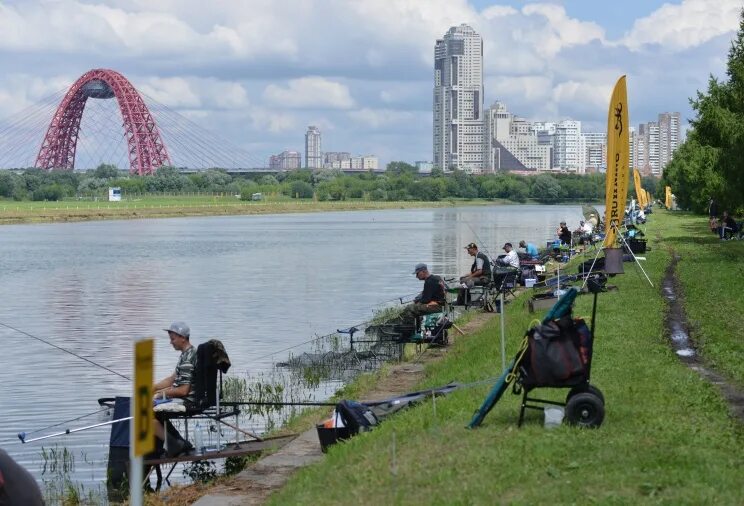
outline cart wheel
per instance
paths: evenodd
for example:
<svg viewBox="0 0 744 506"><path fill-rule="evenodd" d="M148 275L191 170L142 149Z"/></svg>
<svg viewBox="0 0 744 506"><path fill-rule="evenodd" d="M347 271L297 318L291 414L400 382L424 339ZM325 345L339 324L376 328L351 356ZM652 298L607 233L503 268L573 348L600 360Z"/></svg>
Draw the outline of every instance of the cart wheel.
<svg viewBox="0 0 744 506"><path fill-rule="evenodd" d="M587 428L597 428L602 424L604 417L604 404L598 396L589 392L581 392L571 397L566 404L566 419L569 424Z"/></svg>
<svg viewBox="0 0 744 506"><path fill-rule="evenodd" d="M566 400L566 404L573 397L578 394L586 392L593 394L599 398L604 405L605 399L603 394L600 389L593 385L580 385L572 388L567 395Z"/></svg>

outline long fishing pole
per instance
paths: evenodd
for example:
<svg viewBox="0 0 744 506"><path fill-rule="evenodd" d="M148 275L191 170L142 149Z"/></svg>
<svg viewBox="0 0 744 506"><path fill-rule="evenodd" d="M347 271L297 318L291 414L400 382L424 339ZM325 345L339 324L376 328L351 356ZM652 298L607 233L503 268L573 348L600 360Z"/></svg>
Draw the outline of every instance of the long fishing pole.
<svg viewBox="0 0 744 506"><path fill-rule="evenodd" d="M19 432L17 436L23 444L32 442L69 434L94 428L113 424L133 419L133 416L99 423L87 426L72 429L68 429L55 433L30 439L26 439L27 433L25 432Z"/></svg>
<svg viewBox="0 0 744 506"><path fill-rule="evenodd" d="M129 381L131 381L131 378L105 366L89 359L76 353L59 346L39 337L7 324L0 322L0 326L2 326L48 345L73 356L80 359Z"/></svg>

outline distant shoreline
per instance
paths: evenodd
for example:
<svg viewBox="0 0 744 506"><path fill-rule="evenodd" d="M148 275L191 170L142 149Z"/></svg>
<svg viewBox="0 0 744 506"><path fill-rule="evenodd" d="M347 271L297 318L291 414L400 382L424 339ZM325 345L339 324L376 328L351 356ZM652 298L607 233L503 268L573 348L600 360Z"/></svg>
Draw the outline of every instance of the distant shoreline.
<svg viewBox="0 0 744 506"><path fill-rule="evenodd" d="M256 202L232 200L228 197L213 198L152 197L139 200L115 202L87 202L71 201L49 202L24 202L0 201L0 225L42 223L61 223L86 221L118 220L210 216L250 215L367 210L428 208L467 206L502 205L510 203L506 201L493 201L480 199L459 201L453 200L432 202L426 201L372 201L354 200L321 202L309 201L270 201Z"/></svg>

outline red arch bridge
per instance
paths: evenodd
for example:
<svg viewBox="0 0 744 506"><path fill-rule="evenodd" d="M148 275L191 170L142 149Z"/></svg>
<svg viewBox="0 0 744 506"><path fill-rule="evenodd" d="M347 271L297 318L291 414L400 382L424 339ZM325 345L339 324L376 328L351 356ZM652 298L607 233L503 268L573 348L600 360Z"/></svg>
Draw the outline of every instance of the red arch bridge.
<svg viewBox="0 0 744 506"><path fill-rule="evenodd" d="M244 171L261 170L267 164L258 158L153 99L140 93L121 73L108 69L93 69L80 76L70 88L24 110L0 124L0 168L20 168L32 166L47 170L74 170L82 148L87 154L87 161L92 164L105 163L128 164L130 173L140 175L153 174L160 166L175 166L182 170L194 171L210 168ZM112 154L112 147L99 140L89 141L97 133L114 146L116 153ZM112 106L91 108L94 103L116 103L115 111Z"/></svg>

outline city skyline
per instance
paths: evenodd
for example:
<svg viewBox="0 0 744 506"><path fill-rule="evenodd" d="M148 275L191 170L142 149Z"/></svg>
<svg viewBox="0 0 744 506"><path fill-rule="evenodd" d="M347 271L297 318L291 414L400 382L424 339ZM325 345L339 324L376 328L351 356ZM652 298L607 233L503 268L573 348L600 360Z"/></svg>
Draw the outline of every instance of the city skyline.
<svg viewBox="0 0 744 506"><path fill-rule="evenodd" d="M706 2L699 0L669 2L634 0L617 7L576 1L554 2L459 0L345 2L341 0L221 3L206 5L189 0L176 5L116 0L94 4L80 1L24 2L10 0L0 4L1 30L0 117L6 117L70 85L84 70L100 67L114 68L128 76L137 89L264 159L285 149L300 149L304 128L313 124L335 141L327 149L377 154L381 166L392 160L430 160L432 156L431 88L434 44L450 27L468 23L483 37L484 104L503 101L516 113L530 121L580 120L585 131L603 131L609 93L618 75L628 74L631 123L656 122L659 111L681 111L680 132L692 114L687 99L706 87L709 73L721 78L730 41L738 24L741 1Z"/></svg>

